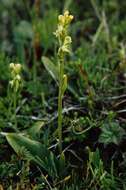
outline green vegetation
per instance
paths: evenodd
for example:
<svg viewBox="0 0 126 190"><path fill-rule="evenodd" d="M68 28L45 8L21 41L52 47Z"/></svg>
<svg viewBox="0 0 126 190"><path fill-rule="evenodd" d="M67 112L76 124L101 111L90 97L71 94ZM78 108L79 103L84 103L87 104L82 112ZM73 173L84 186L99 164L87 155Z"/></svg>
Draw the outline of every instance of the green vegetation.
<svg viewBox="0 0 126 190"><path fill-rule="evenodd" d="M126 99L126 47L125 43L126 23L126 2L117 0L104 1L96 0L66 0L61 2L58 0L22 0L18 1L14 0L1 0L0 9L0 94L0 190L110 190L126 190Z"/></svg>

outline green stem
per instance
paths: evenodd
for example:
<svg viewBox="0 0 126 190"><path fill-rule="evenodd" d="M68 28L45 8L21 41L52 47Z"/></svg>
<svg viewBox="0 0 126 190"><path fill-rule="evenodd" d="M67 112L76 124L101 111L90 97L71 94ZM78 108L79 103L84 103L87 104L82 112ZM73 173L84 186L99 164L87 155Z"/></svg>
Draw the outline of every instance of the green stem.
<svg viewBox="0 0 126 190"><path fill-rule="evenodd" d="M17 119L16 114L17 100L17 93L14 89L14 101L13 99L14 103L13 101L14 105L14 120L15 124L14 122L14 128L16 132L18 131L17 128Z"/></svg>
<svg viewBox="0 0 126 190"><path fill-rule="evenodd" d="M8 115L7 116L8 120L9 120L12 114L12 109L13 103L13 99L11 95L10 86L8 84L7 95L9 102Z"/></svg>
<svg viewBox="0 0 126 190"><path fill-rule="evenodd" d="M62 55L60 58L60 67L59 82L59 88L58 103L58 129L59 143L59 150L61 154L62 152L62 100L63 96L62 91L63 80L64 68L64 58Z"/></svg>

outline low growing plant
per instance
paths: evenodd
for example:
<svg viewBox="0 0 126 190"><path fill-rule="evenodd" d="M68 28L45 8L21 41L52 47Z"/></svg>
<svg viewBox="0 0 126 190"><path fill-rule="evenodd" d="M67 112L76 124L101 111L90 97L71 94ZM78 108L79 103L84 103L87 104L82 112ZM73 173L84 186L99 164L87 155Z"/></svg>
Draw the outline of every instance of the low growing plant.
<svg viewBox="0 0 126 190"><path fill-rule="evenodd" d="M12 94L12 103L14 114L14 123L15 121L14 128L17 132L18 131L17 128L17 122L16 113L17 103L19 95L20 89L22 85L22 79L20 73L21 75L21 71L22 67L21 64L17 64L11 63L10 66L11 76L12 80L10 82L10 86L12 91L11 96Z"/></svg>

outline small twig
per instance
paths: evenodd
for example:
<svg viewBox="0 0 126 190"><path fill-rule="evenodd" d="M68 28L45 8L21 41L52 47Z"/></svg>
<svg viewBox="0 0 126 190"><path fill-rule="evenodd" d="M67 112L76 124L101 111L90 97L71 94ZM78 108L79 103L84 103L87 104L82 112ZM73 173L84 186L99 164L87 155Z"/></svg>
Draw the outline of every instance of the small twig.
<svg viewBox="0 0 126 190"><path fill-rule="evenodd" d="M92 0L90 1L91 3L93 8L98 19L101 21L101 15L98 9L98 7L95 1L96 0Z"/></svg>
<svg viewBox="0 0 126 190"><path fill-rule="evenodd" d="M80 162L84 162L83 161L73 150L69 149L67 151L72 153Z"/></svg>
<svg viewBox="0 0 126 190"><path fill-rule="evenodd" d="M44 179L48 186L49 186L50 190L54 190L53 189L47 179L44 175L39 167L37 167L41 174L41 175Z"/></svg>

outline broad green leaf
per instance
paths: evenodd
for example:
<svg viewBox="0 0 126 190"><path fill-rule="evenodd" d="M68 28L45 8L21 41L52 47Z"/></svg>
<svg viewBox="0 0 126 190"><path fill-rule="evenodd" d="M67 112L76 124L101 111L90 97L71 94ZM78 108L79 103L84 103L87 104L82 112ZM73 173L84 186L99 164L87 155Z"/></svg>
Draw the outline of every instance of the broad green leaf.
<svg viewBox="0 0 126 190"><path fill-rule="evenodd" d="M30 134L30 138L31 136L34 140L37 136L37 133L38 135L40 130L44 125L45 123L42 121L37 121L33 126L27 129L27 131L26 131L29 136Z"/></svg>
<svg viewBox="0 0 126 190"><path fill-rule="evenodd" d="M44 56L42 57L42 61L46 69L55 81L56 81L57 85L58 85L59 78L59 74L58 67L57 65L54 65L50 59ZM79 99L79 97L75 90L73 89L75 88L71 88L73 87L68 84L68 90L73 94L75 98Z"/></svg>
<svg viewBox="0 0 126 190"><path fill-rule="evenodd" d="M42 57L42 61L46 69L55 81L58 83L59 74L58 69L59 68L55 65L53 63L50 59L44 56Z"/></svg>
<svg viewBox="0 0 126 190"><path fill-rule="evenodd" d="M25 159L28 159L28 161L30 156L30 161L32 161L34 162L44 169L52 178L56 178L56 177L60 176L59 169L58 170L59 165L59 161L53 153L44 146L44 145L37 141L33 140L29 139L31 138L26 137L22 134L12 133L0 133L5 136L8 142L14 150L16 153L20 155L20 151L24 148L25 152L24 153Z"/></svg>
<svg viewBox="0 0 126 190"><path fill-rule="evenodd" d="M12 147L17 154L20 152L21 147L25 147L30 154L34 156L36 155L37 156L41 158L42 159L47 156L48 156L49 151L48 150L46 147L39 142L37 141L29 139L31 138L26 137L21 134L13 133L3 133L1 134L5 135L8 142Z"/></svg>

